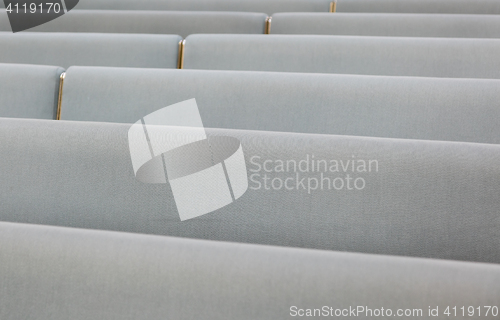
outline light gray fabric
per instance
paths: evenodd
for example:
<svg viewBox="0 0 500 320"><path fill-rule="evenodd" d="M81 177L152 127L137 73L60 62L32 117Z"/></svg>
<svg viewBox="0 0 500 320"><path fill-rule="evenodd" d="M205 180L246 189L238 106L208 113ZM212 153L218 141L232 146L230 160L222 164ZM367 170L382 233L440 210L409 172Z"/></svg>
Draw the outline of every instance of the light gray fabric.
<svg viewBox="0 0 500 320"><path fill-rule="evenodd" d="M500 15L436 14L395 14L373 13L278 13L273 15L271 34L301 34L334 35L383 36L422 37L500 38Z"/></svg>
<svg viewBox="0 0 500 320"><path fill-rule="evenodd" d="M374 12L397 13L437 13L460 14L500 14L500 2L495 0L476 0L472 1L466 0L381 0L337 0L336 12Z"/></svg>
<svg viewBox="0 0 500 320"><path fill-rule="evenodd" d="M3 10L0 10L0 31L12 31L8 17L7 12ZM3 1L2 3L1 1L0 8L4 8L5 7Z"/></svg>
<svg viewBox="0 0 500 320"><path fill-rule="evenodd" d="M0 119L2 169L0 173L0 220L4 221L111 230L227 241L345 251L500 263L500 165L500 145L366 138L356 137L207 129L208 137L227 136L238 138L243 148L249 179L249 188L241 198L227 206L197 218L181 222L176 207L169 184L144 184L134 177L127 139L130 125L98 123L11 119ZM309 156L309 172L294 171L291 163L288 172L279 172L277 160L302 162L302 171ZM315 160L325 160L331 169L333 159L339 163L339 172L325 171L317 164L313 173L311 161L313 155ZM348 190L347 181L342 189L338 181L350 179L350 189L357 178L365 179L365 187L360 190ZM348 167L355 159L357 171L362 159L368 171L368 160L377 160L371 166L371 172L352 172ZM323 184L323 189L312 190L314 179L331 179ZM278 179L296 179L278 191ZM274 172L265 172L263 166L265 160L272 160L265 165ZM336 190L327 186L337 177ZM307 182L311 180L311 190L307 191ZM357 187L362 188L362 181L357 179ZM267 190L264 183L267 174Z"/></svg>
<svg viewBox="0 0 500 320"><path fill-rule="evenodd" d="M0 116L5 117L25 118L48 119L55 119L56 117L58 99L60 75L64 72L63 68L52 66L43 66L12 64L0 64Z"/></svg>
<svg viewBox="0 0 500 320"><path fill-rule="evenodd" d="M399 308L421 309L421 319L432 319L428 314L428 306L440 306L440 314L450 305L496 306L500 298L500 265L342 253L215 242L110 232L4 223L0 223L0 315L3 320L32 319L42 320L83 319L290 319L290 307L347 309L362 306L377 309L384 308L396 313ZM488 317L483 311L483 319L496 319L490 312ZM361 313L358 318L370 318Z"/></svg>
<svg viewBox="0 0 500 320"><path fill-rule="evenodd" d="M272 14L276 12L328 12L331 0L213 0L209 1L203 0L141 0L137 1L127 0L83 0L78 3L77 9L122 10L158 10L171 11L175 10L186 11L230 11L253 12L263 12L268 14Z"/></svg>
<svg viewBox="0 0 500 320"><path fill-rule="evenodd" d="M195 97L204 122L207 127L277 131L334 134L492 143L500 143L500 128L498 124L500 117L500 80L423 78L338 75L225 71L137 69L129 68L72 67L67 70L63 93L61 120L74 120L134 123L143 116L166 106Z"/></svg>
<svg viewBox="0 0 500 320"><path fill-rule="evenodd" d="M66 68L72 65L109 66L127 67L172 68L177 68L178 44L182 37L175 35L120 34L72 33L32 33L26 32L18 33L0 32L0 63L17 63L51 65L59 65Z"/></svg>
<svg viewBox="0 0 500 320"><path fill-rule="evenodd" d="M268 15L261 13L225 12L161 11L84 10L83 10L72 10L70 13L44 24L29 30L31 32L85 32L108 33L137 33L160 34L178 34L184 37L194 33L222 33L253 34L264 33L265 21ZM7 14L0 14L0 31L10 31Z"/></svg>
<svg viewBox="0 0 500 320"><path fill-rule="evenodd" d="M236 70L327 73L384 75L473 78L500 78L500 39L417 38L383 37L279 35L190 35L186 40L184 68L189 69Z"/></svg>

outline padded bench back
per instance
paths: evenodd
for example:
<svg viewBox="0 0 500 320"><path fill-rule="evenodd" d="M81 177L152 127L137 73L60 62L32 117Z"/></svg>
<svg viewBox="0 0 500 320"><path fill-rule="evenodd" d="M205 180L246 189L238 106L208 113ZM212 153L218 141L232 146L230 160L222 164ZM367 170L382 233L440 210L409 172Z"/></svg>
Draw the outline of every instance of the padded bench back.
<svg viewBox="0 0 500 320"><path fill-rule="evenodd" d="M177 34L184 37L194 33L208 33L263 34L267 15L263 13L239 12L207 12L185 11L136 11L118 10L72 10L71 14L63 16L34 28L29 29L30 32L84 32L107 33L133 33L156 34ZM0 31L11 31L8 18L6 13L0 11Z"/></svg>
<svg viewBox="0 0 500 320"><path fill-rule="evenodd" d="M299 34L332 35L375 36L421 37L480 38L500 38L500 15L434 14L396 14L374 13L277 13L272 16L271 34Z"/></svg>
<svg viewBox="0 0 500 320"><path fill-rule="evenodd" d="M122 233L8 223L0 222L0 280L0 315L2 319L31 319L35 313L38 320L76 320L99 319L117 320L137 318L147 313L147 319L190 319L221 320L221 314L232 319L246 319L250 313L252 318L277 320L287 319L302 306L329 306L335 301L332 310L340 310L354 301L361 306L383 305L385 310L392 309L394 313L402 306L419 310L420 317L428 312L427 305L495 305L499 300L500 265L368 255L228 243ZM364 307L358 315L366 315Z"/></svg>
<svg viewBox="0 0 500 320"><path fill-rule="evenodd" d="M203 0L141 0L137 1L129 0L86 0L79 3L77 9L122 10L151 10L172 11L176 10L187 11L228 11L251 12L263 12L268 14L272 14L276 12L328 12L331 0L213 0L209 1Z"/></svg>
<svg viewBox="0 0 500 320"><path fill-rule="evenodd" d="M0 117L46 119L56 119L59 91L60 77L64 70L63 68L52 66L44 66L13 64L0 64Z"/></svg>
<svg viewBox="0 0 500 320"><path fill-rule="evenodd" d="M24 32L20 33L0 32L0 63L15 63L53 65L57 65L67 68L72 65L95 66L137 67L148 68L177 68L178 47L181 37L177 35L118 34L76 33L56 33Z"/></svg>
<svg viewBox="0 0 500 320"><path fill-rule="evenodd" d="M12 119L0 119L0 154L2 169L0 173L0 220L4 221L155 234L204 239L345 251L500 263L500 183L500 145L368 138L339 136L228 130L206 130L209 139L224 136L240 139L245 158L249 189L234 202L213 212L181 222L169 184L146 184L135 178L129 150L128 133L130 125L119 124Z"/></svg>
<svg viewBox="0 0 500 320"><path fill-rule="evenodd" d="M472 1L464 0L440 0L438 1L432 0L347 0L337 0L336 12L371 12L394 13L424 13L471 14L500 14L500 3L495 0L476 0Z"/></svg>
<svg viewBox="0 0 500 320"><path fill-rule="evenodd" d="M497 123L500 116L500 80L423 78L337 75L224 71L138 69L131 68L72 67L67 70L62 96L61 119L69 120L133 123L145 115L169 105L192 98L196 98L204 123L207 127L276 131L440 140L492 143L500 143L500 128Z"/></svg>
<svg viewBox="0 0 500 320"><path fill-rule="evenodd" d="M189 69L234 70L327 73L379 75L474 78L500 78L500 39L428 38L375 37L299 35L200 35L187 36L184 53L184 68Z"/></svg>

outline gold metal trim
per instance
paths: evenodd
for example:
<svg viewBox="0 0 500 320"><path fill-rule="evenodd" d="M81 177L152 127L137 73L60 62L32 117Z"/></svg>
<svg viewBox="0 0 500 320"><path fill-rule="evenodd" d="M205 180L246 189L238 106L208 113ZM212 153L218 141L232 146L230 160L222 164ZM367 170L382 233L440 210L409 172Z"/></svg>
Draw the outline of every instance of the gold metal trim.
<svg viewBox="0 0 500 320"><path fill-rule="evenodd" d="M337 1L335 0L336 1L332 1L330 4L329 12L331 13L335 13L336 11Z"/></svg>
<svg viewBox="0 0 500 320"><path fill-rule="evenodd" d="M64 80L65 78L66 72L63 72L60 76L59 90L58 97L57 111L56 116L56 120L60 120L61 112L62 97Z"/></svg>
<svg viewBox="0 0 500 320"><path fill-rule="evenodd" d="M186 40L184 39L179 42L178 60L178 63L177 68L179 69L183 69L184 63L184 58L185 44Z"/></svg>
<svg viewBox="0 0 500 320"><path fill-rule="evenodd" d="M270 34L271 30L271 27L272 17L267 17L265 23L265 29L264 34Z"/></svg>

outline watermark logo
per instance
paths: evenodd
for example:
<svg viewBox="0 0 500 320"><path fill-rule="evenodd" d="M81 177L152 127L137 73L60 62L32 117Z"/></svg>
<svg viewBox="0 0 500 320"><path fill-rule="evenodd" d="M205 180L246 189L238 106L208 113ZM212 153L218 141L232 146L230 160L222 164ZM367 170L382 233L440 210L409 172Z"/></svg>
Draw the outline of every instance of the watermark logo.
<svg viewBox="0 0 500 320"><path fill-rule="evenodd" d="M214 211L230 204L242 196L248 190L248 183L247 172L243 150L239 140L232 137L207 137L195 99L191 99L158 110L146 116L132 125L128 132L129 150L136 179L145 183L170 183L173 194L181 221L191 219Z"/></svg>
<svg viewBox="0 0 500 320"><path fill-rule="evenodd" d="M266 159L256 155L250 157L250 189L255 190L263 190L304 191L310 194L316 191L361 191L365 189L367 185L367 177L379 173L379 161L375 159L367 159L359 158L354 155L349 159L319 158L313 154L305 154L301 159Z"/></svg>
<svg viewBox="0 0 500 320"><path fill-rule="evenodd" d="M79 0L3 0L13 33L18 32L32 28L41 25L57 18L65 14L74 8L78 4Z"/></svg>

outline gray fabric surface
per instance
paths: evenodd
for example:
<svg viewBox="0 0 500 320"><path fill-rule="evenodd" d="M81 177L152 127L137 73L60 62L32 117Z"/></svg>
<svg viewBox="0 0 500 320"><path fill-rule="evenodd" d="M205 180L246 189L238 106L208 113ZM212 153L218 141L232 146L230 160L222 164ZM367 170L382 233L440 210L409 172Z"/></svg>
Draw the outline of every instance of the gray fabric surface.
<svg viewBox="0 0 500 320"><path fill-rule="evenodd" d="M500 145L367 138L357 137L207 129L208 138L222 135L239 138L244 151L250 187L243 196L233 203L209 214L181 222L168 184L145 184L135 179L127 140L129 125L100 123L10 119L1 118L0 123L0 156L2 163L0 174L0 220L4 221L122 231L227 241L333 250L500 263L500 165ZM346 166L349 160L377 161L370 172L361 172L339 167L339 172L313 170L310 163L309 172L293 171L292 165L287 172L278 172L276 160L302 162L313 158L319 160L342 162ZM305 189L309 179L321 179L321 172L328 179L365 179L365 187L360 190L348 190L347 181L341 190L329 189L326 184L316 190ZM292 178L291 190L271 188L271 180ZM271 161L272 172L264 172L263 166L266 159ZM267 190L263 184L267 173Z"/></svg>
<svg viewBox="0 0 500 320"><path fill-rule="evenodd" d="M177 68L178 44L182 37L175 35L118 34L74 33L56 33L24 32L14 34L10 32L0 32L0 63L17 63L51 65L58 65L66 68L73 65L109 66L126 67Z"/></svg>
<svg viewBox="0 0 500 320"><path fill-rule="evenodd" d="M52 66L41 66L14 64L0 64L0 117L48 119L55 119L56 117L59 88L60 75L64 72L63 68Z"/></svg>
<svg viewBox="0 0 500 320"><path fill-rule="evenodd" d="M476 78L500 78L500 39L481 39L376 37L301 35L189 35L186 40L184 68L191 69L271 71L383 75Z"/></svg>
<svg viewBox="0 0 500 320"><path fill-rule="evenodd" d="M12 31L8 17L7 12L3 10L0 10L0 31ZM1 1L0 8L4 8L5 7L3 1L2 3Z"/></svg>
<svg viewBox="0 0 500 320"><path fill-rule="evenodd" d="M397 13L438 13L461 14L500 14L500 2L495 0L475 0L473 1L465 0L382 0L337 0L337 12L374 12Z"/></svg>
<svg viewBox="0 0 500 320"><path fill-rule="evenodd" d="M356 254L226 243L98 231L4 223L0 223L0 317L5 320L18 319L56 320L73 319L290 319L290 306L302 308L320 308L327 306L340 309L361 306L396 310L400 308L422 309L423 319L432 319L428 315L428 306L440 306L440 315L449 305L496 305L500 299L500 269L499 265ZM497 319L490 314L486 318L483 311L483 319Z"/></svg>
<svg viewBox="0 0 500 320"><path fill-rule="evenodd" d="M108 33L136 33L159 34L177 34L185 37L194 33L210 33L263 34L267 15L262 13L223 12L163 11L86 10L72 10L70 13L44 24L28 30L32 32L85 32ZM0 13L0 31L10 31L7 14Z"/></svg>
<svg viewBox="0 0 500 320"><path fill-rule="evenodd" d="M500 118L500 80L393 77L340 75L191 70L173 70L85 67L70 67L66 74L61 113L62 120L77 120L133 123L145 115L169 105L196 97L205 126L219 128L315 133L476 142L491 143L500 143L500 128L497 123Z"/></svg>
<svg viewBox="0 0 500 320"><path fill-rule="evenodd" d="M213 0L209 1L203 0L141 0L137 1L127 0L81 0L78 4L77 9L138 10L159 10L170 11L175 10L188 11L231 11L254 12L263 12L268 14L272 14L276 12L328 12L331 0Z"/></svg>
<svg viewBox="0 0 500 320"><path fill-rule="evenodd" d="M395 14L373 13L278 13L273 15L271 34L301 34L334 35L381 36L424 37L493 38L500 38L500 15L436 14Z"/></svg>

